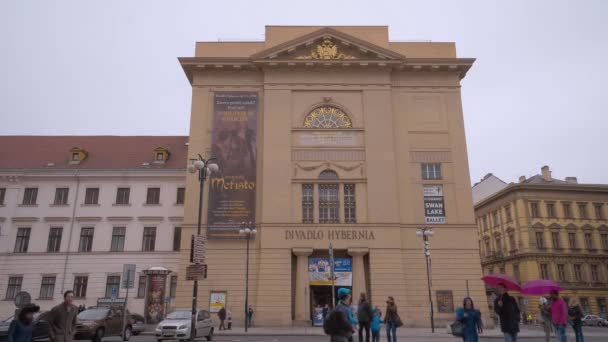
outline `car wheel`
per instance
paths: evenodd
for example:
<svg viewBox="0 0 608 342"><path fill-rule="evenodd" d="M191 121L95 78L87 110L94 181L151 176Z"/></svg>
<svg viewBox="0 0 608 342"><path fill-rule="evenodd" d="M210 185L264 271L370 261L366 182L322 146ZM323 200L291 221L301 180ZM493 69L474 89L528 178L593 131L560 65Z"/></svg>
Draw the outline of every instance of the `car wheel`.
<svg viewBox="0 0 608 342"><path fill-rule="evenodd" d="M132 328L130 327L126 327L124 333L124 341L129 341L132 335Z"/></svg>
<svg viewBox="0 0 608 342"><path fill-rule="evenodd" d="M95 333L95 334L92 340L94 342L101 342L103 337L104 337L105 331L103 328L99 328Z"/></svg>
<svg viewBox="0 0 608 342"><path fill-rule="evenodd" d="M206 337L207 341L211 341L213 338L214 329L212 328L211 328L209 333Z"/></svg>

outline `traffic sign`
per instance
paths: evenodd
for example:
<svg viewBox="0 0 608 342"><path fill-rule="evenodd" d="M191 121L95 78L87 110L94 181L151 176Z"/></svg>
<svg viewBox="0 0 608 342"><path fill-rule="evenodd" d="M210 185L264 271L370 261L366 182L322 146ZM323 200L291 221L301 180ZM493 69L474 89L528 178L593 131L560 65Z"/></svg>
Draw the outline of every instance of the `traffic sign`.
<svg viewBox="0 0 608 342"><path fill-rule="evenodd" d="M191 265L187 266L186 271L186 280L203 280L207 278L207 265L205 264L193 264L195 265Z"/></svg>
<svg viewBox="0 0 608 342"><path fill-rule="evenodd" d="M24 291L22 291L18 293L17 294L14 301L15 306L20 309L24 308L26 306L31 303L31 296L28 292Z"/></svg>
<svg viewBox="0 0 608 342"><path fill-rule="evenodd" d="M132 288L135 286L134 285L136 266L135 264L124 264L123 267L122 284L122 288Z"/></svg>
<svg viewBox="0 0 608 342"><path fill-rule="evenodd" d="M192 235L191 242L191 249L190 262L196 264L202 264L205 262L206 246L206 237L201 235Z"/></svg>

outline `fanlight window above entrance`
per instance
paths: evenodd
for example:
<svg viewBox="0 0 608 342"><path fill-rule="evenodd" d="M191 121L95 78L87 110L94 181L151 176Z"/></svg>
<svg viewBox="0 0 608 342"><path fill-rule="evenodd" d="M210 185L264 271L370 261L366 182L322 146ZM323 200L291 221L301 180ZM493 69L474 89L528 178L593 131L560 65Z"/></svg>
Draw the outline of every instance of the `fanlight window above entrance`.
<svg viewBox="0 0 608 342"><path fill-rule="evenodd" d="M352 123L348 115L338 108L334 106L322 106L315 109L307 115L304 121L304 128L322 129L343 128L352 128Z"/></svg>
<svg viewBox="0 0 608 342"><path fill-rule="evenodd" d="M328 169L323 171L322 171L319 176L319 179L322 180L337 180L338 178L338 176L336 172L332 170Z"/></svg>

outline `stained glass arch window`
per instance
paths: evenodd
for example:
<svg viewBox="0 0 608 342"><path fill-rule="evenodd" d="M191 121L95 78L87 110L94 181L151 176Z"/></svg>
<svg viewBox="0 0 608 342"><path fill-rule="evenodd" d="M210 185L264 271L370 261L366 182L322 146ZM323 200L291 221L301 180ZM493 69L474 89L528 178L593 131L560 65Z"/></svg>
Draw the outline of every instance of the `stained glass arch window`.
<svg viewBox="0 0 608 342"><path fill-rule="evenodd" d="M325 105L316 108L307 115L304 121L304 127L307 128L325 129L338 128L352 128L352 122L346 113L340 109L334 106Z"/></svg>
<svg viewBox="0 0 608 342"><path fill-rule="evenodd" d="M336 172L330 169L326 169L320 173L319 178L321 180L337 180L338 178L338 176Z"/></svg>

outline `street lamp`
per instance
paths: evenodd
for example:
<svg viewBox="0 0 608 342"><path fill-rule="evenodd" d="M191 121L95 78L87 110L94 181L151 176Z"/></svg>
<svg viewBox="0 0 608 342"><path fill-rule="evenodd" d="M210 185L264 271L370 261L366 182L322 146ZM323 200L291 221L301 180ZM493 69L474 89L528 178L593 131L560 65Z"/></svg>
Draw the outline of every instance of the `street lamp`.
<svg viewBox="0 0 608 342"><path fill-rule="evenodd" d="M206 160L198 153L198 159L195 159L188 167L188 172L193 174L198 172L199 190L198 216L197 229L197 235L201 235L202 216L203 198L204 183L209 175L219 171L219 167L215 162L215 158L211 158ZM190 334L190 340L194 341L195 337L196 317L197 309L198 279L195 278L193 288L192 311Z"/></svg>
<svg viewBox="0 0 608 342"><path fill-rule="evenodd" d="M248 291L249 259L249 243L252 237L253 237L257 234L257 230L255 228L255 224L251 222L242 222L242 227L239 231L240 235L244 236L247 242L246 255L246 271L245 294L245 311L244 309L245 317L245 332L247 332L249 323L248 320Z"/></svg>
<svg viewBox="0 0 608 342"><path fill-rule="evenodd" d="M429 238L435 234L430 227L424 227L419 229L415 232L417 236L422 238L424 242L424 247L423 249L426 261L427 281L428 291L428 295L430 310L430 320L432 333L434 333L434 313L432 297L431 288L432 285L431 282L430 255Z"/></svg>

